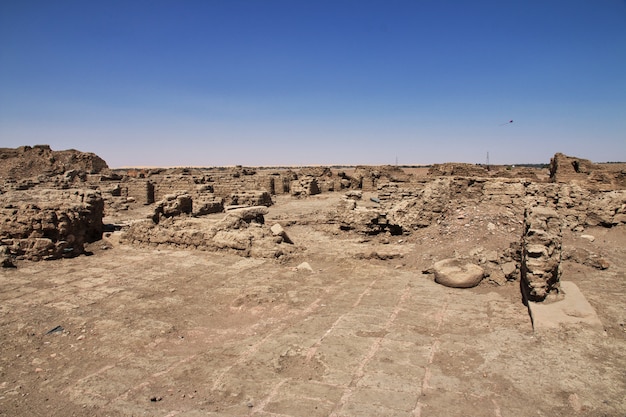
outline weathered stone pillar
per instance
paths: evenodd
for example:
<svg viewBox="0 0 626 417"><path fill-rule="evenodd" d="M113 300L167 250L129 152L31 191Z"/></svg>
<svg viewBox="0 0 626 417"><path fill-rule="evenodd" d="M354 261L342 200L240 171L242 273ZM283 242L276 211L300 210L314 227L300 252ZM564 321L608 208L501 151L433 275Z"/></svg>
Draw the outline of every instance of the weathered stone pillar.
<svg viewBox="0 0 626 417"><path fill-rule="evenodd" d="M529 301L544 301L548 295L555 296L560 292L559 283L562 271L561 266L562 221L559 215L555 210L544 207L534 207L525 209L524 220L524 230L522 240L521 284L524 295Z"/></svg>

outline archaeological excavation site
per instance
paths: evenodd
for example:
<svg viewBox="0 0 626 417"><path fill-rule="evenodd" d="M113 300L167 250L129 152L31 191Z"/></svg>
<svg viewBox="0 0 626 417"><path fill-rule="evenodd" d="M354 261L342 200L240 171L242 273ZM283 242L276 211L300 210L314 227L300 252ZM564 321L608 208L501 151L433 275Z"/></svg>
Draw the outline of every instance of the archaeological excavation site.
<svg viewBox="0 0 626 417"><path fill-rule="evenodd" d="M558 153L541 165L495 166L449 163L426 166L198 167L111 169L103 159L92 153L36 145L0 149L0 416L236 416L287 417L332 416L491 417L626 416L626 163L599 163Z"/></svg>

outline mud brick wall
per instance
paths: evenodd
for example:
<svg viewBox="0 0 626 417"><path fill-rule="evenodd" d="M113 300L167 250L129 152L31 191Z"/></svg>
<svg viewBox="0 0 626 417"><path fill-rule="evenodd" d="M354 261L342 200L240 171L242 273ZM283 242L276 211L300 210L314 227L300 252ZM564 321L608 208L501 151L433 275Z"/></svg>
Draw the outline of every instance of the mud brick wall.
<svg viewBox="0 0 626 417"><path fill-rule="evenodd" d="M319 187L317 179L309 176L306 176L291 182L291 196L306 196L319 194L321 191Z"/></svg>
<svg viewBox="0 0 626 417"><path fill-rule="evenodd" d="M265 191L271 194L276 190L276 181L274 177L267 175L255 175L234 177L231 175L221 175L219 176L213 176L213 181L212 183L215 195L224 198L229 197L234 193L246 191Z"/></svg>
<svg viewBox="0 0 626 417"><path fill-rule="evenodd" d="M290 185L292 176L287 174L278 174L276 175L271 175L271 180L273 180L273 192L275 195L288 194L290 193Z"/></svg>
<svg viewBox="0 0 626 417"><path fill-rule="evenodd" d="M361 184L361 189L364 191L374 191L377 189L377 185L378 181L375 177L368 176L370 177L363 177Z"/></svg>
<svg viewBox="0 0 626 417"><path fill-rule="evenodd" d="M273 202L270 195L267 191L238 191L230 194L230 196L225 199L225 203L229 205L259 206L271 206Z"/></svg>
<svg viewBox="0 0 626 417"><path fill-rule="evenodd" d="M596 169L594 165L591 161L585 159L570 157L560 153L556 153L550 162L550 177L553 182L568 182L574 180L585 180L590 173Z"/></svg>
<svg viewBox="0 0 626 417"><path fill-rule="evenodd" d="M498 204L508 205L519 204L526 194L526 183L522 180L513 180L511 181L485 181L482 189L483 199L491 201Z"/></svg>
<svg viewBox="0 0 626 417"><path fill-rule="evenodd" d="M134 198L137 203L146 205L151 204L155 202L155 186L152 182L148 180L136 179L131 179L124 183L125 192L125 196Z"/></svg>
<svg viewBox="0 0 626 417"><path fill-rule="evenodd" d="M157 201L164 199L166 195L173 194L179 191L188 191L190 192L196 189L196 182L192 176L165 176L160 178L154 178L154 200Z"/></svg>

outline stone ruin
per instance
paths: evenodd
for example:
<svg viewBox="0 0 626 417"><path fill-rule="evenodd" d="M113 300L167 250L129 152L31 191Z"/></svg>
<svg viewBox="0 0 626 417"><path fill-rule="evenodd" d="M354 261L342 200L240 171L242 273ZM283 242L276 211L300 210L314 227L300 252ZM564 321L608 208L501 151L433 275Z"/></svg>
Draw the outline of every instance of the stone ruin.
<svg viewBox="0 0 626 417"><path fill-rule="evenodd" d="M621 224L626 224L626 189L608 191L590 190L574 183L536 183L524 179L459 177L444 176L428 180L414 181L408 184L388 183L378 186L378 204L374 207L367 207L353 201L343 201L329 217L329 221L340 225L341 229L359 231L365 234L383 233L392 230L408 233L441 221L451 214L451 208L465 204L489 204L502 206L519 213L520 219L523 214L522 207L538 205L548 207L558 211L563 218L564 226L573 230L591 226L612 227Z"/></svg>
<svg viewBox="0 0 626 417"><path fill-rule="evenodd" d="M359 166L353 170L322 167L254 169L241 167L112 170L97 156L76 151L53 151L46 145L0 150L0 194L2 205L0 247L5 265L21 259L38 260L83 254L85 245L102 237L104 215L145 205L153 208L150 218L127 225L116 225L123 228L122 243L153 247L166 246L216 251L225 250L246 256L281 257L297 250L280 224L266 225L264 218L275 197L283 194L304 198L327 192L342 191L345 197L327 217L327 223L340 233L350 232L368 236L390 236L407 235L432 225L450 223L462 207L494 205L507 213L509 221L523 221L526 232L521 241L497 254L476 252L475 261L484 259L485 275L498 282L522 278L530 299L543 299L558 292L559 270L553 268L565 255L605 269L607 263L584 253L561 253L559 233L553 227L557 217L541 220L547 211L557 213L561 227L577 231L589 226L611 227L626 223L626 172L559 154L551 160L549 176L538 170L492 168L469 164L438 164L431 167L425 177L415 177L397 166Z"/></svg>
<svg viewBox="0 0 626 417"><path fill-rule="evenodd" d="M99 191L89 190L41 190L39 191L17 191L7 192L0 195L0 249L3 264L10 267L13 259L38 260L48 260L74 256L84 253L85 244L102 239L104 202Z"/></svg>
<svg viewBox="0 0 626 417"><path fill-rule="evenodd" d="M567 156L561 153L556 153L550 162L550 178L552 182L561 183L583 183L586 188L604 190L611 190L617 188L626 188L626 173L624 170L613 172L602 168L588 160L580 158Z"/></svg>
<svg viewBox="0 0 626 417"><path fill-rule="evenodd" d="M440 164L435 164L428 170L428 175L433 177L450 176L466 176L484 177L488 175L487 168L484 166L466 163L444 163Z"/></svg>
<svg viewBox="0 0 626 417"><path fill-rule="evenodd" d="M291 195L296 197L316 195L321 193L317 179L311 176L306 176L299 179L292 181L291 186Z"/></svg>
<svg viewBox="0 0 626 417"><path fill-rule="evenodd" d="M136 222L126 229L120 239L121 242L140 246L157 247L163 246L197 250L218 251L224 250L248 257L278 258L291 254L297 249L282 227L278 223L270 227L265 224L264 216L269 212L266 206L259 206L239 208L228 211L222 218L204 219L192 217L191 203L189 196L183 195L170 199L171 207L177 208L167 211L169 216L159 215L159 221L147 220Z"/></svg>
<svg viewBox="0 0 626 417"><path fill-rule="evenodd" d="M543 301L550 295L553 300L559 292L560 288L559 284L562 272L561 266L562 252L562 219L554 209L536 206L525 210L524 217L522 245L521 273L523 294L528 301Z"/></svg>

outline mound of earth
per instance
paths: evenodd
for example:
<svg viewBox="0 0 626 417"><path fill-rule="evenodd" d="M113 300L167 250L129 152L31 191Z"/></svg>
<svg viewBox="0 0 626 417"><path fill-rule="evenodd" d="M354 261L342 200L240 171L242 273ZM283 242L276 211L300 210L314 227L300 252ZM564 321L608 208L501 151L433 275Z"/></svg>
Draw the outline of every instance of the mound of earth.
<svg viewBox="0 0 626 417"><path fill-rule="evenodd" d="M0 148L0 178L16 180L35 177L42 175L49 176L58 175L73 170L93 174L100 173L109 169L107 163L101 158L93 153L81 152L73 149L60 151L53 151L49 145L37 145L33 146L24 146L17 148Z"/></svg>

